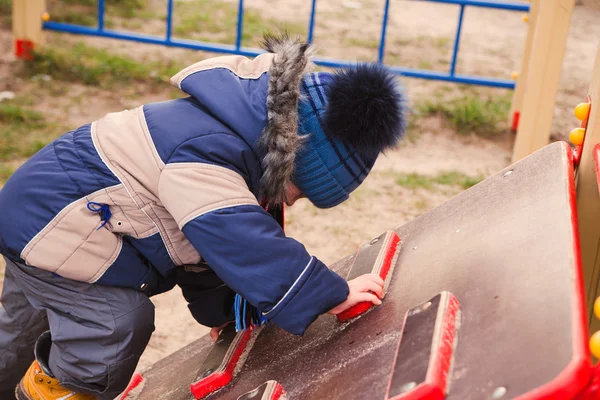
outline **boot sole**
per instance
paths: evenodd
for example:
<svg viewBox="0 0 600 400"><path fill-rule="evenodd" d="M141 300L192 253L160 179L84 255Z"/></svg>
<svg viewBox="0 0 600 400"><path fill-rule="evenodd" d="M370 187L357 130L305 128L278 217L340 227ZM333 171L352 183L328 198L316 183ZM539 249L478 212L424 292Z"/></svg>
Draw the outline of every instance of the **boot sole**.
<svg viewBox="0 0 600 400"><path fill-rule="evenodd" d="M21 387L21 385L20 383L16 386L15 391L15 396L17 400L33 400L32 398L25 394Z"/></svg>

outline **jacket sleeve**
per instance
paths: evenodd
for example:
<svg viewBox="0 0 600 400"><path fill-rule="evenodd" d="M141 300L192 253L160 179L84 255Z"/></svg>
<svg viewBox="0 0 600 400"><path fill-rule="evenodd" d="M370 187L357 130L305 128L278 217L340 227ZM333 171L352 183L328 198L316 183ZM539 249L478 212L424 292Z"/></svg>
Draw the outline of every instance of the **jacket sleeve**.
<svg viewBox="0 0 600 400"><path fill-rule="evenodd" d="M233 312L233 306L235 294L212 270L208 270L200 272L188 271L184 268L176 268L176 283L181 289L184 297L188 303L188 307L192 315L197 322L205 326L212 327L221 326L227 322L235 320L235 316Z"/></svg>
<svg viewBox="0 0 600 400"><path fill-rule="evenodd" d="M210 157L198 154L194 161L168 163L162 172L159 184L159 196L163 204L175 219L187 238L226 285L242 296L259 310L270 320L290 333L301 335L316 318L345 300L349 290L346 281L314 257L310 256L302 244L286 236L275 220L259 206L255 196L251 193L245 180L249 175L242 163L226 163L221 161L224 157ZM244 158L242 154L233 160L240 160ZM231 139L224 147L233 145ZM226 147L218 152L227 151Z"/></svg>

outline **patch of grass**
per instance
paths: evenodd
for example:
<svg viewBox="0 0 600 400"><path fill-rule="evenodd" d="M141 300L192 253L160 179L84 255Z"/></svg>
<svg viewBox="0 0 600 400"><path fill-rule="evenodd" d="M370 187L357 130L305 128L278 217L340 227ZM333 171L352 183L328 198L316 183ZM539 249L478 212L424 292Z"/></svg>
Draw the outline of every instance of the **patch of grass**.
<svg viewBox="0 0 600 400"><path fill-rule="evenodd" d="M396 183L401 186L410 189L414 190L420 188L430 189L433 184L433 178L415 173L411 173L409 174L400 174L396 179Z"/></svg>
<svg viewBox="0 0 600 400"><path fill-rule="evenodd" d="M353 37L347 39L347 45L350 46L365 48L372 49L377 49L379 46L379 41L374 39L370 39L358 38Z"/></svg>
<svg viewBox="0 0 600 400"><path fill-rule="evenodd" d="M10 16L12 13L12 0L0 0L0 15L5 16Z"/></svg>
<svg viewBox="0 0 600 400"><path fill-rule="evenodd" d="M174 34L179 37L230 44L235 43L238 11L237 4L220 2L215 0L199 0L192 3L180 0L175 3ZM270 30L277 31L286 31L291 35L306 35L306 24L288 23L269 18L264 18L259 11L247 8L244 11L242 45L253 45L262 38L263 33Z"/></svg>
<svg viewBox="0 0 600 400"><path fill-rule="evenodd" d="M34 139L30 140L28 145L24 150L22 154L22 155L26 157L30 157L37 153L39 151L43 149L50 141L48 141L40 139L32 138Z"/></svg>
<svg viewBox="0 0 600 400"><path fill-rule="evenodd" d="M304 23L296 23L279 21L271 18L265 19L258 10L247 9L244 13L244 29L242 41L244 45L256 45L256 43L262 39L264 33L268 31L281 32L286 32L291 36L307 36L307 28Z"/></svg>
<svg viewBox="0 0 600 400"><path fill-rule="evenodd" d="M52 21L87 26L96 26L97 20L97 9L95 0L49 0L47 3L47 7Z"/></svg>
<svg viewBox="0 0 600 400"><path fill-rule="evenodd" d="M97 6L97 0L48 0L48 7L50 11L51 20L59 22L88 26L96 26L98 17ZM149 15L153 16L155 15L147 10L148 7L147 0L105 0L105 26L110 28L115 26L114 22L109 18L114 16L127 19L136 18L148 19Z"/></svg>
<svg viewBox="0 0 600 400"><path fill-rule="evenodd" d="M97 22L97 18L95 15L85 12L69 13L58 13L52 17L53 21L71 24L87 26L96 26Z"/></svg>
<svg viewBox="0 0 600 400"><path fill-rule="evenodd" d="M412 43L412 40L407 38L395 38L392 43L392 44L400 46L403 46L408 45Z"/></svg>
<svg viewBox="0 0 600 400"><path fill-rule="evenodd" d="M20 107L7 102L0 103L0 123L7 124L23 124L31 128L39 127L39 125L43 123L44 117L36 111Z"/></svg>
<svg viewBox="0 0 600 400"><path fill-rule="evenodd" d="M50 0L50 6L54 3L62 3L70 5L94 6L98 3L95 2L98 0Z"/></svg>
<svg viewBox="0 0 600 400"><path fill-rule="evenodd" d="M24 72L30 75L36 75L41 74L48 75L57 80L73 82L79 82L89 85L94 85L106 88L110 88L119 82L129 84L133 82L158 83L165 81L180 69L171 62L162 63L138 61L132 58L125 56L113 54L104 49L87 46L82 43L78 43L68 49L60 48L44 48L40 51L34 53L33 60L23 64Z"/></svg>
<svg viewBox="0 0 600 400"><path fill-rule="evenodd" d="M2 184L6 182L14 172L15 171L13 167L3 164L0 163L0 184Z"/></svg>
<svg viewBox="0 0 600 400"><path fill-rule="evenodd" d="M457 87L446 84L441 84L435 89L435 93L438 94L442 95L444 94L453 92L456 88Z"/></svg>
<svg viewBox="0 0 600 400"><path fill-rule="evenodd" d="M413 205L417 210L422 211L423 211L429 208L429 206L428 202L424 199L421 198L421 199L416 200L413 204Z"/></svg>
<svg viewBox="0 0 600 400"><path fill-rule="evenodd" d="M378 192L372 189L362 186L361 186L351 194L351 198L353 202L361 202L368 201L374 197L372 196L377 196Z"/></svg>
<svg viewBox="0 0 600 400"><path fill-rule="evenodd" d="M12 14L12 0L0 0L0 25L3 26L10 26L11 22Z"/></svg>
<svg viewBox="0 0 600 400"><path fill-rule="evenodd" d="M428 175L422 175L417 173L403 174L396 175L396 183L401 186L413 190L421 188L428 190L435 188L435 186L448 186L459 187L462 189L467 189L479 183L484 178L481 176L470 176L458 171L451 171L447 172L442 172L432 176Z"/></svg>
<svg viewBox="0 0 600 400"><path fill-rule="evenodd" d="M504 131L507 118L511 103L511 92L504 95L487 98L471 94L464 95L463 97L448 100L442 99L438 99L434 101L429 100L419 104L415 107L421 115L441 115L446 118L453 128L460 133L468 133L472 132L485 137L490 137L498 134Z"/></svg>
<svg viewBox="0 0 600 400"><path fill-rule="evenodd" d="M451 44L451 39L446 37L435 37L433 40L434 45L439 49L445 49L449 48L450 42Z"/></svg>
<svg viewBox="0 0 600 400"><path fill-rule="evenodd" d="M425 60L420 60L418 64L418 66L420 69L424 69L428 70L432 69L432 64L429 62Z"/></svg>
<svg viewBox="0 0 600 400"><path fill-rule="evenodd" d="M483 176L477 176L473 177L460 172L454 171L442 173L436 176L435 183L442 185L453 186L458 186L463 189L467 189L477 184L483 180Z"/></svg>
<svg viewBox="0 0 600 400"><path fill-rule="evenodd" d="M407 121L406 134L402 144L415 143L420 139L421 135L422 126L412 113L408 113Z"/></svg>
<svg viewBox="0 0 600 400"><path fill-rule="evenodd" d="M440 50L444 50L449 49L452 41L450 38L446 37L432 36L424 35L420 35L413 39L413 41L422 46L427 46L434 47Z"/></svg>
<svg viewBox="0 0 600 400"><path fill-rule="evenodd" d="M29 157L39 151L47 142L41 138L48 137L48 130L53 127L46 120L42 114L34 110L19 105L18 102L5 102L0 103L0 161L6 161L24 157Z"/></svg>
<svg viewBox="0 0 600 400"><path fill-rule="evenodd" d="M110 15L116 15L120 17L129 18L135 18L147 16L148 0L106 0L106 13Z"/></svg>
<svg viewBox="0 0 600 400"><path fill-rule="evenodd" d="M326 226L325 229L334 235L339 237L340 236L346 236L348 235L348 231L342 227L334 226Z"/></svg>
<svg viewBox="0 0 600 400"><path fill-rule="evenodd" d="M397 54L390 52L390 53L385 55L385 59L384 60L386 64L394 66L397 65L402 65L402 60L399 54Z"/></svg>
<svg viewBox="0 0 600 400"><path fill-rule="evenodd" d="M122 26L127 29L134 30L141 30L144 25L144 22L138 19L127 19L123 21Z"/></svg>

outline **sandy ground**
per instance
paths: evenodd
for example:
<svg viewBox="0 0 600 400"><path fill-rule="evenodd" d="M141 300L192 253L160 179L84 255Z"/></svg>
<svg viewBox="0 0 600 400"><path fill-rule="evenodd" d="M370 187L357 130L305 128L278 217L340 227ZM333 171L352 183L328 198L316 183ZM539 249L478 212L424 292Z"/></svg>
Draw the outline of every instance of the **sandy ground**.
<svg viewBox="0 0 600 400"><path fill-rule="evenodd" d="M412 125L418 139L413 143L407 143L379 159L372 173L348 202L332 210L317 210L305 199L286 211L287 233L305 244L309 251L329 264L353 251L362 243L386 230L395 228L438 205L459 192L460 188L407 189L395 183L398 172L413 172L430 175L445 171L459 171L472 176L492 174L508 164L512 145L512 136L508 134L494 140L456 134L437 118L429 118ZM458 10L455 6L412 1L396 1L391 8L387 60L394 64L418 67L426 63L435 69L447 68ZM473 8L466 11L458 72L509 78L512 71L518 70L526 27L519 14ZM378 37L383 1L364 1L331 0L319 2L316 41L321 53L333 57L364 60L375 59L376 51L372 44ZM588 86L595 52L600 36L600 5L593 0L575 9L563 70L552 131L556 137L565 137L577 123L571 113L574 105L583 100ZM125 93L125 88L108 91L73 84L60 96L43 98L36 102L37 109L63 116L72 127L88 122L109 112L169 97L167 90L135 97ZM191 318L179 289L153 298L156 308L156 331L140 363L140 368L146 367L199 337L207 331ZM93 38L77 38L51 33L48 41L55 47L78 40L144 59L174 59L189 62L205 57L202 53ZM246 6L260 8L269 17L290 21L307 20L309 1L302 0L247 0ZM30 82L14 78L10 73L16 66L10 52L10 32L0 30L0 90L11 90L19 93L37 90ZM403 79L412 102L430 97L441 87L457 88L452 85L421 80ZM341 46L340 38L350 38L363 45ZM481 89L481 93L504 93L488 89ZM148 30L157 29L153 23Z"/></svg>

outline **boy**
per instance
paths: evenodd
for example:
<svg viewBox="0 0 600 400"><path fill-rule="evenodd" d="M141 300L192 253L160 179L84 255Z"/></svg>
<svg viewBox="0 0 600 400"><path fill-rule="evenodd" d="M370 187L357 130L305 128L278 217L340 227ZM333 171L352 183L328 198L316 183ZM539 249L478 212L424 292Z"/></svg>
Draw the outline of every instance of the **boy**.
<svg viewBox="0 0 600 400"><path fill-rule="evenodd" d="M379 65L360 65L335 74L308 73L310 45L283 37L266 36L264 46L269 52L251 60L236 56L217 57L190 66L173 77L172 82L190 96L113 114L69 132L40 151L18 170L0 192L0 250L7 263L0 312L0 398L36 399L112 399L125 388L154 329L154 309L148 297L181 286L195 320L213 328L211 335L217 336L221 326L235 319L232 308L237 293L265 318L298 336L322 313L336 314L363 300L381 304L384 283L377 276L366 275L348 283L307 252L301 244L285 235L275 220L260 206L262 201L291 204L305 196L319 208L338 206L364 180L381 151L395 145L404 132L403 96L392 74Z"/></svg>

